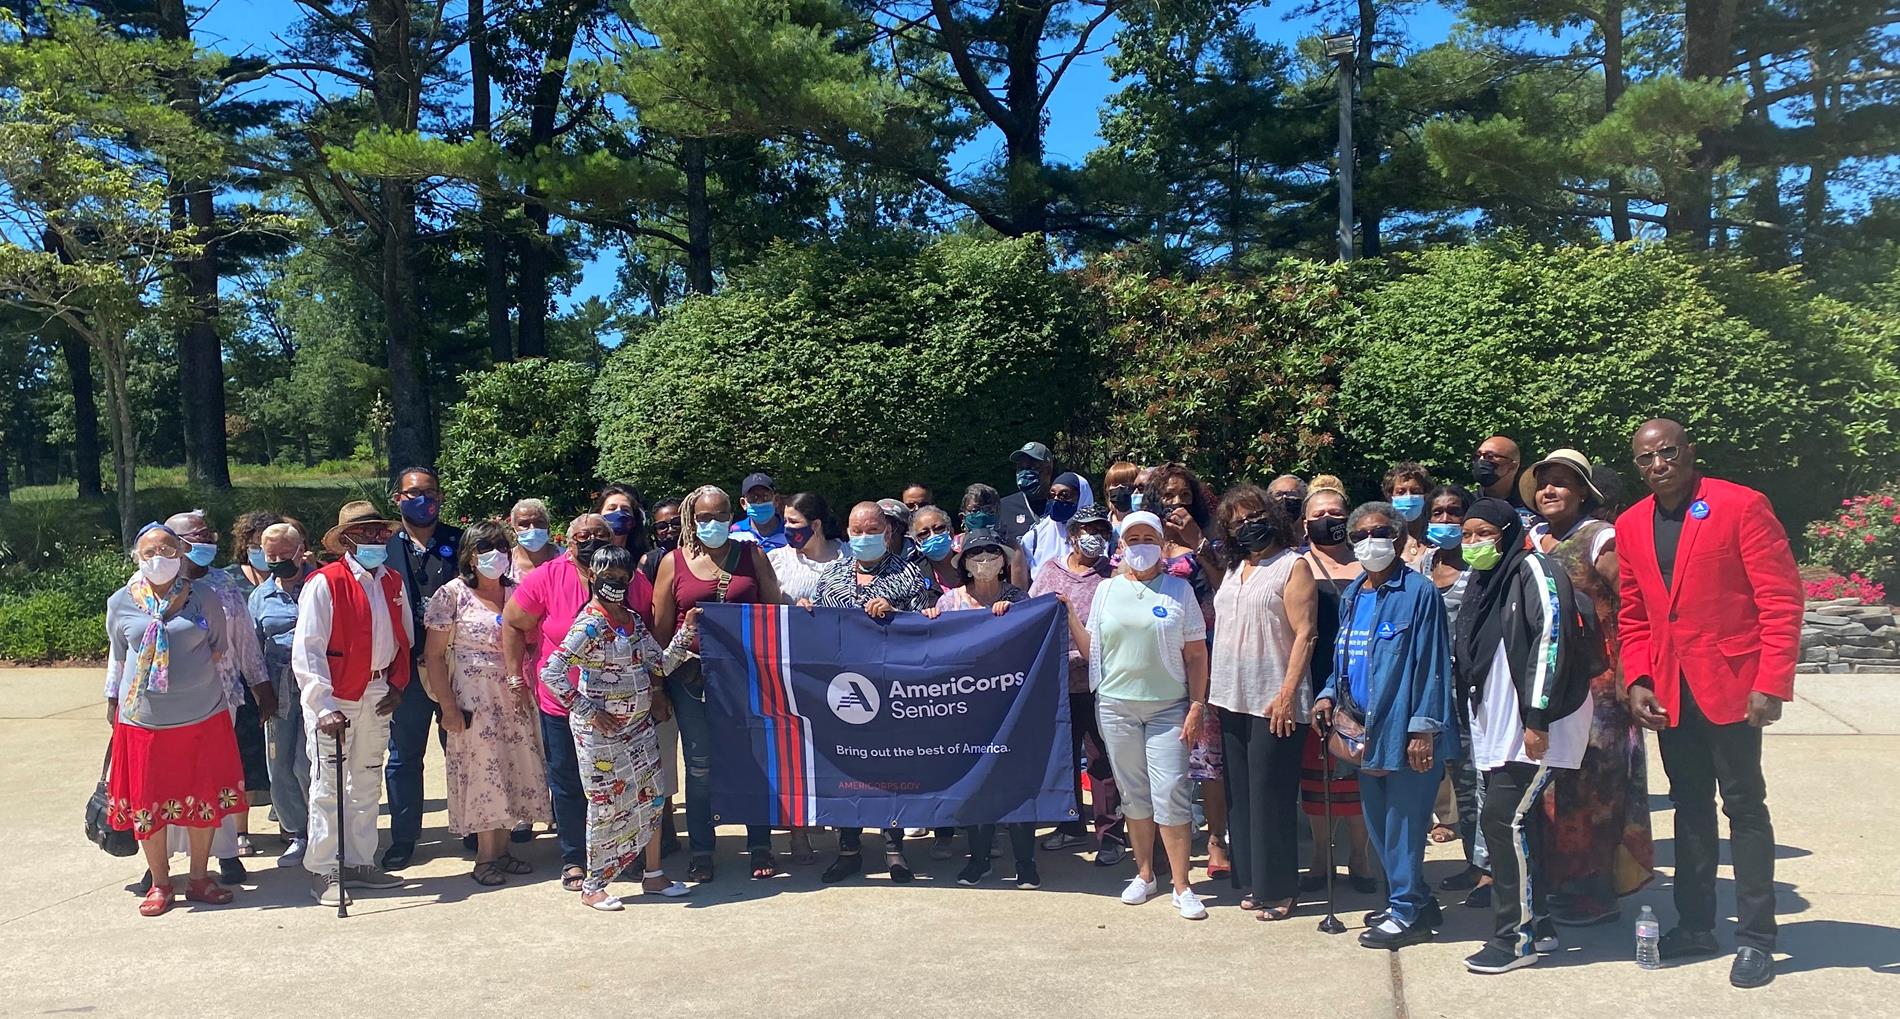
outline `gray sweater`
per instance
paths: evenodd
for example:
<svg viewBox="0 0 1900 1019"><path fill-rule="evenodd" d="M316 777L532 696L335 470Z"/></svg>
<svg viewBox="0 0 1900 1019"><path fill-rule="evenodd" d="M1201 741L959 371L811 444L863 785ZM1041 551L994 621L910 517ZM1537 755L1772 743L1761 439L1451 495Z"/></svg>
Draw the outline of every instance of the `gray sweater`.
<svg viewBox="0 0 1900 1019"><path fill-rule="evenodd" d="M110 597L106 609L106 625L109 638L108 687L120 691L120 722L148 729L182 727L200 722L225 707L225 690L216 665L216 655L227 653L226 617L213 591L201 584L194 584L177 613L164 622L170 651L167 692L142 691L130 713L124 695L130 689L142 643L152 618L124 587Z"/></svg>

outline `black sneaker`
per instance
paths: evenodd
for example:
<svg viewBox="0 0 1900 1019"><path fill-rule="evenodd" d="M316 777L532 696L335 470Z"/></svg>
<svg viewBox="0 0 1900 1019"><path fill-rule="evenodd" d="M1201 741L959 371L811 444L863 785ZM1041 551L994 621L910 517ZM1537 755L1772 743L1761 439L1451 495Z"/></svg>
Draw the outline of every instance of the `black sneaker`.
<svg viewBox="0 0 1900 1019"><path fill-rule="evenodd" d="M988 875L991 870L987 857L979 859L974 857L961 869L956 878L957 884L965 886L976 886Z"/></svg>
<svg viewBox="0 0 1900 1019"><path fill-rule="evenodd" d="M822 883L836 883L861 871L862 867L861 853L840 854L821 874L820 878Z"/></svg>
<svg viewBox="0 0 1900 1019"><path fill-rule="evenodd" d="M411 862L417 846L410 842L393 842L380 861L380 868L384 871L394 871L403 869Z"/></svg>
<svg viewBox="0 0 1900 1019"><path fill-rule="evenodd" d="M915 876L904 857L900 854L887 854L887 873L892 883L901 884L911 883Z"/></svg>
<svg viewBox="0 0 1900 1019"><path fill-rule="evenodd" d="M1659 958L1663 960L1690 958L1714 955L1720 953L1720 947L1712 931L1691 931L1677 926L1661 936L1658 946Z"/></svg>
<svg viewBox="0 0 1900 1019"><path fill-rule="evenodd" d="M1535 919L1533 924L1534 950L1539 955L1556 953L1561 946L1556 926L1549 917Z"/></svg>
<svg viewBox="0 0 1900 1019"><path fill-rule="evenodd" d="M229 886L241 885L247 878L248 873L240 858L233 857L219 859L220 882L224 885Z"/></svg>
<svg viewBox="0 0 1900 1019"><path fill-rule="evenodd" d="M1427 924L1419 923L1395 933L1388 933L1381 927L1375 927L1361 933L1358 940L1363 947L1378 949L1395 950L1409 945L1431 941L1434 937L1434 933Z"/></svg>
<svg viewBox="0 0 1900 1019"><path fill-rule="evenodd" d="M1538 954L1517 955L1488 942L1481 950L1465 959L1465 965L1468 971L1479 974L1501 974L1536 964L1539 958Z"/></svg>
<svg viewBox="0 0 1900 1019"><path fill-rule="evenodd" d="M1493 907L1493 885L1485 884L1474 888L1463 900L1463 905L1468 908L1481 909L1488 909Z"/></svg>
<svg viewBox="0 0 1900 1019"><path fill-rule="evenodd" d="M1041 883L1038 867L1033 861L1026 861L1018 865L1018 871L1015 883L1018 889L1036 889L1040 887Z"/></svg>

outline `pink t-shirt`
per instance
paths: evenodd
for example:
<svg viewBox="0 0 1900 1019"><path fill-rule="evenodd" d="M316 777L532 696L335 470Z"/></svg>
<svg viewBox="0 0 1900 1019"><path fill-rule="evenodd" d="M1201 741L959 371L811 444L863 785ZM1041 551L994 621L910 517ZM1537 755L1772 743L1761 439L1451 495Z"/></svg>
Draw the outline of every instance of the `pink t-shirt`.
<svg viewBox="0 0 1900 1019"><path fill-rule="evenodd" d="M550 715L565 717L568 711L538 678L548 659L567 636L576 618L591 598L570 554L562 554L532 569L515 588L512 598L524 611L541 619L537 640L527 649L533 663L534 688L540 710ZM652 585L642 572L635 569L629 585L627 604L650 629L652 625ZM578 677L570 670L570 678L578 682Z"/></svg>

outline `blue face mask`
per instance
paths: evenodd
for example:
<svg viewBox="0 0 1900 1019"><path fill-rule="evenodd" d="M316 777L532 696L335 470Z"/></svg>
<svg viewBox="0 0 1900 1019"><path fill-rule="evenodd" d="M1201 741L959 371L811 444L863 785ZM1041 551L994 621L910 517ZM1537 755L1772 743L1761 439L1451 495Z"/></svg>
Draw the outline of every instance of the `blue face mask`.
<svg viewBox="0 0 1900 1019"><path fill-rule="evenodd" d="M727 521L715 519L695 523L695 533L700 543L709 548L717 548L723 546L730 537L730 526Z"/></svg>
<svg viewBox="0 0 1900 1019"><path fill-rule="evenodd" d="M919 548L928 559L934 562L941 561L946 558L952 549L953 541L951 535L945 533L931 535L919 543Z"/></svg>
<svg viewBox="0 0 1900 1019"><path fill-rule="evenodd" d="M551 534L547 528L530 528L517 531L516 535L517 541L523 548L532 553L537 552L544 548L549 540Z"/></svg>
<svg viewBox="0 0 1900 1019"><path fill-rule="evenodd" d="M601 515L614 535L625 535L631 530L634 522L634 515L625 510L617 509Z"/></svg>
<svg viewBox="0 0 1900 1019"><path fill-rule="evenodd" d="M1137 491L1130 494L1130 512L1142 511L1144 504L1144 498L1143 493Z"/></svg>
<svg viewBox="0 0 1900 1019"><path fill-rule="evenodd" d="M269 571L269 561L263 550L259 547L248 550L247 560L251 568L261 573Z"/></svg>
<svg viewBox="0 0 1900 1019"><path fill-rule="evenodd" d="M419 526L426 526L436 522L439 514L439 501L433 496L415 496L397 500L397 507L404 520Z"/></svg>
<svg viewBox="0 0 1900 1019"><path fill-rule="evenodd" d="M1423 495L1415 494L1402 494L1392 496L1391 502L1394 508L1405 521L1409 522L1417 520L1424 513L1425 500Z"/></svg>
<svg viewBox="0 0 1900 1019"><path fill-rule="evenodd" d="M1077 503L1058 500L1052 500L1047 507L1048 516L1058 522L1065 522L1074 516L1078 508Z"/></svg>
<svg viewBox="0 0 1900 1019"><path fill-rule="evenodd" d="M1041 492L1042 486L1041 474L1038 470L1028 469L1021 469L1016 472L1016 479L1018 490L1033 498Z"/></svg>
<svg viewBox="0 0 1900 1019"><path fill-rule="evenodd" d="M762 527L770 523L777 516L776 504L769 502L765 503L746 503L744 507L747 518L756 527Z"/></svg>
<svg viewBox="0 0 1900 1019"><path fill-rule="evenodd" d="M191 543L186 557L194 564L200 567L208 567L215 561L218 551L218 546L213 543Z"/></svg>
<svg viewBox="0 0 1900 1019"><path fill-rule="evenodd" d="M853 558L860 562L873 562L884 557L887 550L886 536L880 532L871 534L851 536L849 540Z"/></svg>
<svg viewBox="0 0 1900 1019"><path fill-rule="evenodd" d="M1426 530L1426 538L1431 544L1440 549L1450 549L1459 547L1462 542L1463 532L1461 523L1428 523Z"/></svg>
<svg viewBox="0 0 1900 1019"><path fill-rule="evenodd" d="M372 571L384 565L387 559L388 551L387 546L382 544L359 544L355 545L351 556L365 571Z"/></svg>

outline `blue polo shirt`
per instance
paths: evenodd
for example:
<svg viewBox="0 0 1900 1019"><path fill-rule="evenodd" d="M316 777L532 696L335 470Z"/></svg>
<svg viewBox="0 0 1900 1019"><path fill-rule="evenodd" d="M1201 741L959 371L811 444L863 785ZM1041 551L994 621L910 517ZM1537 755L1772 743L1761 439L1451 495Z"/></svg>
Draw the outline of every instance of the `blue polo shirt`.
<svg viewBox="0 0 1900 1019"><path fill-rule="evenodd" d="M749 517L742 516L730 526L730 533L739 540L756 542L767 552L787 546L788 542L782 516L775 516L773 520L774 530L769 533L762 533L755 530Z"/></svg>

